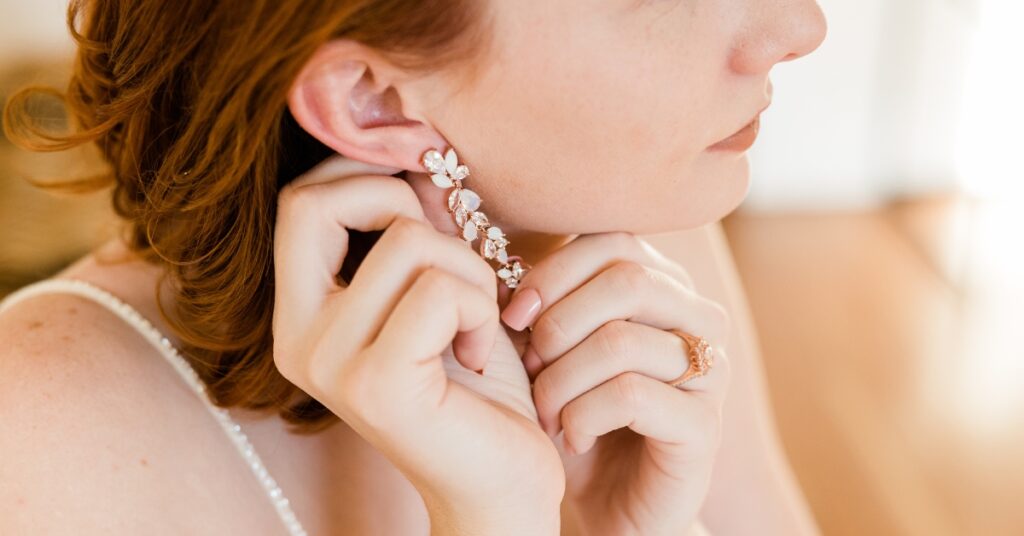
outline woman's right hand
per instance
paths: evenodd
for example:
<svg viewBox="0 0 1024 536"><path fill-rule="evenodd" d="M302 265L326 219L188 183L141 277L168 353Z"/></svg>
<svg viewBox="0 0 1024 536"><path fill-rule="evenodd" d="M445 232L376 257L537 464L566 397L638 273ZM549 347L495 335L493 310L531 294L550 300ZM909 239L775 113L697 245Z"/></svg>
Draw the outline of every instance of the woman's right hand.
<svg viewBox="0 0 1024 536"><path fill-rule="evenodd" d="M499 323L496 277L491 266L460 239L440 233L430 224L412 187L401 179L382 174L390 171L334 156L281 190L274 238L275 304L273 315L274 360L282 375L328 408L388 458L421 493L430 514L433 533L512 534L557 534L565 477L558 451L539 425L532 404L525 407L487 395L487 387L471 389L448 378L441 356L450 345L459 364L476 371L497 360L493 352L504 350L500 360L521 367L518 354L509 350L508 337ZM349 286L342 287L336 278L348 250L348 229L385 231L358 269ZM524 400L531 400L525 369L521 375ZM508 380L494 391L508 390Z"/></svg>

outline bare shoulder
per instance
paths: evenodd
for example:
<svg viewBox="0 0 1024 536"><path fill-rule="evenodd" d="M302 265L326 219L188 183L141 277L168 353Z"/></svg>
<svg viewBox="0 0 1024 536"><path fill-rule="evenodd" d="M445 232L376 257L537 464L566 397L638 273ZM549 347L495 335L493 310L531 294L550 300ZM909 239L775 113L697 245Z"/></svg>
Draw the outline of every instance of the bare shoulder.
<svg viewBox="0 0 1024 536"><path fill-rule="evenodd" d="M131 326L96 301L68 293L44 293L16 302L0 315L0 534L71 533L141 533L188 532L209 530L217 525L203 509L202 493L222 492L220 485L202 486L218 480L218 462L223 466L224 439L195 395L154 347Z"/></svg>
<svg viewBox="0 0 1024 536"><path fill-rule="evenodd" d="M115 491L123 484L132 485L134 474L145 470L147 462L146 442L139 433L154 416L149 400L160 397L161 381L143 357L150 351L129 328L95 302L65 293L36 296L18 303L0 315L0 439L0 533L79 532L90 533L121 526L104 517L123 510L112 508L114 500L132 504L132 493Z"/></svg>

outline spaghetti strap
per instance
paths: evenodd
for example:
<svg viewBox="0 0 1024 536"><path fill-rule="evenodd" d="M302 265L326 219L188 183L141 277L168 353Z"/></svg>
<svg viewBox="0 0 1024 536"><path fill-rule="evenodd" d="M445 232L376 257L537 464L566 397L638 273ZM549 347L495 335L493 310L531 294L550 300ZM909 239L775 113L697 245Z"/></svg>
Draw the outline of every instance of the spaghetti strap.
<svg viewBox="0 0 1024 536"><path fill-rule="evenodd" d="M270 499L280 518L292 536L303 536L307 534L296 517L281 489L268 471L240 426L231 417L228 411L212 403L205 386L195 371L181 355L168 338L132 307L109 292L85 280L65 278L51 278L30 284L17 290L0 300L0 313L19 302L35 296L50 293L70 293L95 301L119 317L143 336L171 365L199 398L208 411L215 419L246 462Z"/></svg>

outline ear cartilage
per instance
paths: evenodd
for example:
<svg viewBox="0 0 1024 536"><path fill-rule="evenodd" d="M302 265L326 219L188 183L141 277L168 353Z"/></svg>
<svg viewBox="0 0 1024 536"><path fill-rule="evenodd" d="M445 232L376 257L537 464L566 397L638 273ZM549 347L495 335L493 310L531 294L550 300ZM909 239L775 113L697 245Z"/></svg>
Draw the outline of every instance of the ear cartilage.
<svg viewBox="0 0 1024 536"><path fill-rule="evenodd" d="M481 202L479 195L463 186L462 181L470 175L469 167L459 163L454 148L448 148L444 155L438 149L430 149L423 154L422 163L430 174L432 182L440 188L451 188L447 202L447 211L453 215L455 223L461 230L461 237L472 247L474 241L479 240L479 253L486 259L497 261L496 275L503 280L508 288L513 289L518 285L528 268L519 256L509 256L505 247L510 243L499 227L491 225L486 215L479 209Z"/></svg>

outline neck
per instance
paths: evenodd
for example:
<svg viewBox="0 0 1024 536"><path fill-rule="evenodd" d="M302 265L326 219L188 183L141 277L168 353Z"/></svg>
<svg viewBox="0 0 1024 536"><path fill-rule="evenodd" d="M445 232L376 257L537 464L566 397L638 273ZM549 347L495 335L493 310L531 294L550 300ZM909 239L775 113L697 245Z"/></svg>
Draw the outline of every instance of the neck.
<svg viewBox="0 0 1024 536"><path fill-rule="evenodd" d="M526 231L505 233L510 242L508 251L510 255L519 256L529 266L534 266L555 251L575 239L579 235L572 235L550 234Z"/></svg>
<svg viewBox="0 0 1024 536"><path fill-rule="evenodd" d="M496 222L503 230L510 243L507 251L509 255L521 257L528 265L533 266L557 249L574 239L579 235L550 234L520 229L516 229L511 226ZM438 230L457 236L459 231L445 207L448 195L446 189L437 188L431 181L427 174L418 172L406 172L406 179L417 195L424 208L425 215ZM484 205L489 202L485 198Z"/></svg>
<svg viewBox="0 0 1024 536"><path fill-rule="evenodd" d="M510 256L518 256L529 266L534 266L556 250L575 239L578 235L551 234L519 229L497 222L510 242L507 251ZM425 215L437 230L453 235L459 235L459 230L446 208L448 190L435 187L426 173L406 172L405 178L415 192L424 208ZM509 293L504 284L499 284L499 303L504 305Z"/></svg>

